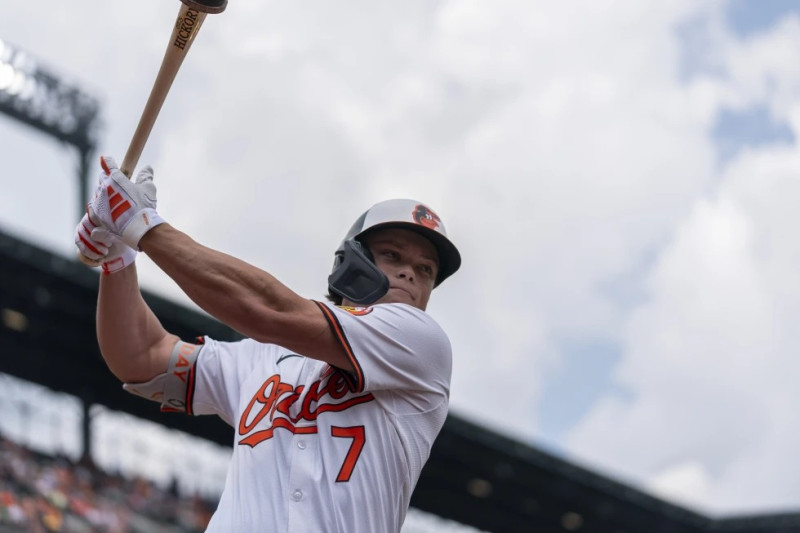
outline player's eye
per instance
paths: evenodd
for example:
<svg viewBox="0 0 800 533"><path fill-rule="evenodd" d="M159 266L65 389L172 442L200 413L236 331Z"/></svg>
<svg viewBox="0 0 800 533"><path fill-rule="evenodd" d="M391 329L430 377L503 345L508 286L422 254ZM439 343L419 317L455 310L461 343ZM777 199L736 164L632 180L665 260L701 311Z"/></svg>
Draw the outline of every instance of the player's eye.
<svg viewBox="0 0 800 533"><path fill-rule="evenodd" d="M430 265L424 264L419 267L421 272L423 272L426 276L431 277L433 276L433 267Z"/></svg>

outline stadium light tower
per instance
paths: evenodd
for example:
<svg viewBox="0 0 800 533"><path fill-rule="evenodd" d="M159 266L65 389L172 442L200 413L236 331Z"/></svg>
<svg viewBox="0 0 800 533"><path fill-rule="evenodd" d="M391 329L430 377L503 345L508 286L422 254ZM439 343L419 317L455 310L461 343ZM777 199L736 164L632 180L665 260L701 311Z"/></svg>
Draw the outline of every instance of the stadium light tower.
<svg viewBox="0 0 800 533"><path fill-rule="evenodd" d="M58 76L50 72L29 54L0 39L0 111L77 149L79 157L78 176L79 204L78 217L83 215L85 203L88 197L88 184L91 159L95 150L100 127L100 106L98 101L77 87L64 82Z"/></svg>

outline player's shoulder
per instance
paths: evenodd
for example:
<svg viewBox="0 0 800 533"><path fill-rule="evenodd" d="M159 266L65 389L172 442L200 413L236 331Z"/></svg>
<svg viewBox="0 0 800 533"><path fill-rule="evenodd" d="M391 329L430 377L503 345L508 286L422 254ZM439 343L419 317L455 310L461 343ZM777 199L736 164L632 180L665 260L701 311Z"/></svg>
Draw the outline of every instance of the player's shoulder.
<svg viewBox="0 0 800 533"><path fill-rule="evenodd" d="M411 305L403 303L388 303L375 305L373 308L390 316L396 316L429 324L438 326L437 322L429 313Z"/></svg>
<svg viewBox="0 0 800 533"><path fill-rule="evenodd" d="M218 340L205 336L202 343L207 352L213 352L224 357L236 356L237 357L257 357L274 355L282 349L276 345L263 343L250 338L245 338L229 341Z"/></svg>
<svg viewBox="0 0 800 533"><path fill-rule="evenodd" d="M357 307L349 306L337 305L330 303L325 303L326 306L340 314L345 313L348 315L358 317L366 317L371 315L385 319L392 316L401 317L413 317L421 321L436 323L435 320L426 312L408 304L402 303L384 303L367 306L361 306Z"/></svg>
<svg viewBox="0 0 800 533"><path fill-rule="evenodd" d="M419 332L426 331L428 335L446 337L447 335L435 319L428 313L413 306L403 303L386 303L363 307L338 306L327 302L326 305L333 310L339 319L351 323L364 322L379 328L384 325L393 329L410 330Z"/></svg>

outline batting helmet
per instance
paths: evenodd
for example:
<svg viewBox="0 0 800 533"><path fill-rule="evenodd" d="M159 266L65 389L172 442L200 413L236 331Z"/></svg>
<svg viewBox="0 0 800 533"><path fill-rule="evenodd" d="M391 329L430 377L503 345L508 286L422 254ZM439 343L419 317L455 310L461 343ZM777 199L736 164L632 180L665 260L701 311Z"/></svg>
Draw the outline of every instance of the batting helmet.
<svg viewBox="0 0 800 533"><path fill-rule="evenodd" d="M389 280L376 266L368 249L361 241L366 234L380 229L397 228L412 230L427 238L437 249L439 261L439 268L434 287L438 286L442 281L457 271L461 263L461 257L456 247L447 237L444 225L438 215L421 202L409 199L394 199L377 203L361 215L350 229L336 251L332 271L328 279L330 291L354 303L368 305L380 299L389 290Z"/></svg>

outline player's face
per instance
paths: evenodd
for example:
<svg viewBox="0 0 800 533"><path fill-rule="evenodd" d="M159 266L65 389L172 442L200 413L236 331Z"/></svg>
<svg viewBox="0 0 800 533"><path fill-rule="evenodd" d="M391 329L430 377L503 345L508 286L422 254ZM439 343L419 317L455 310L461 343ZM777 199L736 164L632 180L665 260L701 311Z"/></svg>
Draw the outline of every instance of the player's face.
<svg viewBox="0 0 800 533"><path fill-rule="evenodd" d="M390 288L386 295L375 303L406 303L422 310L426 309L438 272L438 255L435 247L428 239L413 231L403 229L391 228L366 235L365 243L372 253L376 265L389 279Z"/></svg>

